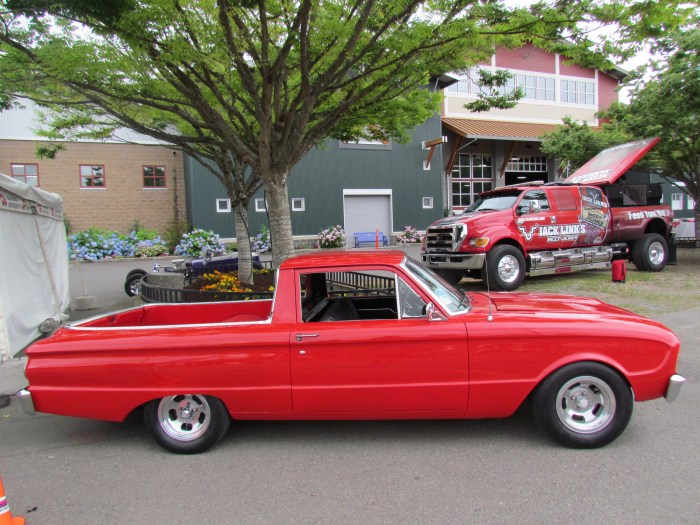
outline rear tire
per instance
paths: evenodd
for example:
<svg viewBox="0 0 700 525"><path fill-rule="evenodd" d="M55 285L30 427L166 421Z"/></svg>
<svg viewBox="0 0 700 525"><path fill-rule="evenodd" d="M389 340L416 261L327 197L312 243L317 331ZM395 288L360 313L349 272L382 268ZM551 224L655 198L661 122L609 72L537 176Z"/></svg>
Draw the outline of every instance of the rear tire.
<svg viewBox="0 0 700 525"><path fill-rule="evenodd" d="M632 260L636 268L641 271L657 272L663 270L666 265L668 258L668 246L665 238L658 234L653 233L651 234L646 234L632 246Z"/></svg>
<svg viewBox="0 0 700 525"><path fill-rule="evenodd" d="M165 449L178 454L194 454L204 452L213 446L223 437L230 427L231 418L224 404L218 398L197 394L180 394L182 395L169 396L149 402L144 409L144 420L147 427L156 442Z"/></svg>
<svg viewBox="0 0 700 525"><path fill-rule="evenodd" d="M486 254L486 264L482 272L483 279L489 288L502 291L511 291L517 289L522 283L525 277L526 265L524 257L521 251L516 247L509 245L500 245L495 247Z"/></svg>
<svg viewBox="0 0 700 525"><path fill-rule="evenodd" d="M615 440L627 427L633 411L633 398L630 387L620 375L606 366L595 362L580 362L563 367L550 375L538 386L533 396L533 405L534 417L542 428L555 440L568 447L577 448L594 448L601 447Z"/></svg>

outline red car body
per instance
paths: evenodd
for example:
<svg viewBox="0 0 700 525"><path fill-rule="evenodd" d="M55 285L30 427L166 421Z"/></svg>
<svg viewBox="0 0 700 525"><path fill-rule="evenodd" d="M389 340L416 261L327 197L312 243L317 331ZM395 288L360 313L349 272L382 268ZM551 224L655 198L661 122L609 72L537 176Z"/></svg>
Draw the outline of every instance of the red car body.
<svg viewBox="0 0 700 525"><path fill-rule="evenodd" d="M220 400L233 419L379 419L508 417L553 373L579 363L595 363L609 369L627 384L637 402L676 394L681 382L673 380L679 349L679 339L663 325L594 299L544 294L498 293L470 293L464 297L399 251L322 252L288 259L278 270L275 300L218 303L152 304L99 317L65 327L27 349L28 362L25 373L30 386L24 393L37 411L120 422L135 409L166 397L193 393ZM362 318L380 311L392 311L391 301L398 301L396 317L315 322L304 311L304 301L312 296L303 286L312 276L383 275L387 296L379 298L376 285L338 292L325 291L321 301L339 302L332 294L351 294ZM399 296L407 293L422 312L410 316Z"/></svg>

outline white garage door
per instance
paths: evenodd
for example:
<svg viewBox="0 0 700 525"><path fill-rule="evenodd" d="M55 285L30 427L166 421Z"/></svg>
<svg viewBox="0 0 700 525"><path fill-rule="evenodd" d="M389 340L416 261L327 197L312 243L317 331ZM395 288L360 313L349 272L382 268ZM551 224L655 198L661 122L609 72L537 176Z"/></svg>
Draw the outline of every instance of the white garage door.
<svg viewBox="0 0 700 525"><path fill-rule="evenodd" d="M392 229L391 218L391 195L346 195L344 197L344 212L345 222L344 227L348 240L347 245L353 247L353 234L357 232L374 232L378 229L390 238Z"/></svg>

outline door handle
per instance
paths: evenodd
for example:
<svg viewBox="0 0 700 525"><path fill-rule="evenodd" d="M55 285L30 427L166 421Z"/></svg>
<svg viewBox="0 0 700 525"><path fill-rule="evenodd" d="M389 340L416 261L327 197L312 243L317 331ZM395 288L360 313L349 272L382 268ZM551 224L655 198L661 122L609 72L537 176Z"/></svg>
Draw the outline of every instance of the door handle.
<svg viewBox="0 0 700 525"><path fill-rule="evenodd" d="M296 334L296 336L295 336L297 341L300 342L305 338L314 338L319 336L319 334Z"/></svg>

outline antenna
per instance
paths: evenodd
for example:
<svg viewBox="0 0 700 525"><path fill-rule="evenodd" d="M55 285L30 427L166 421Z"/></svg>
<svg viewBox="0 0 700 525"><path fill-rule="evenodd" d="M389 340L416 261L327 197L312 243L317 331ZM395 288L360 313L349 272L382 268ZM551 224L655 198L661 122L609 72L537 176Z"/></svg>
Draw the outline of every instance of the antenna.
<svg viewBox="0 0 700 525"><path fill-rule="evenodd" d="M485 257L484 262L486 281L487 290L488 312L487 321L493 321L492 308L492 302L490 296L490 287L488 265L488 258L486 252L486 246L484 246L483 249Z"/></svg>

